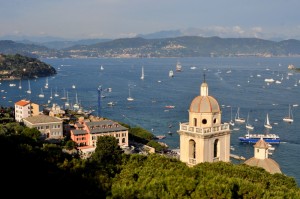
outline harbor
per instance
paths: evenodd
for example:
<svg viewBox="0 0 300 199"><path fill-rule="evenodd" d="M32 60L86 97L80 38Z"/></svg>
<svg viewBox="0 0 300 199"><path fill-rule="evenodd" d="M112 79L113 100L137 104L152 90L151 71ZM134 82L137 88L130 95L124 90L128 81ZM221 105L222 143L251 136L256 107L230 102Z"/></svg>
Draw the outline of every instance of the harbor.
<svg viewBox="0 0 300 199"><path fill-rule="evenodd" d="M48 88L44 88L47 78L35 78L30 80L31 93L27 93L28 87L28 80L21 80L22 89L18 88L20 80L1 81L0 88L1 106L12 106L15 101L25 98L50 107L52 103L56 103L62 107L72 109L77 100L83 112L88 112L92 114L128 124L134 127L138 126L147 130L156 136L161 135L167 136L162 140L172 149L177 149L179 145L179 136L177 132L181 124L188 121L188 110L192 99L199 94L199 87L203 79L204 70L209 84L210 93L218 99L222 110L222 123L229 123L231 119L231 108L234 116L240 106L240 117L247 118L247 112L250 112L250 120L255 129L249 133L254 134L276 134L280 136L280 146L272 146L277 149L272 152L272 157L282 168L283 174L295 176L300 183L300 172L294 165L298 164L293 160L299 159L300 141L300 135L296 132L300 129L299 116L299 90L300 86L294 86L296 79L300 79L300 75L287 69L289 63L300 66L300 58L183 58L179 60L182 67L182 72L176 72L173 78L169 78L169 70L176 70L177 58L127 59L44 59L43 61L50 64L57 69L57 75L48 77ZM234 127L230 125L231 133L230 141L235 150L233 154L247 158L253 157L253 144L241 143L239 139L247 133L245 123L235 123ZM283 117L288 115L289 103L293 111L294 123L283 122ZM263 79L267 78L280 79L282 73L284 78L281 84L272 83L268 85ZM272 129L268 129L263 126L268 112ZM89 68L89 81L84 80L82 74L86 73L86 68ZM98 89L101 84L103 96L99 98ZM134 101L128 101L129 89ZM143 65L145 78L140 79ZM64 95L64 90L69 101L61 99ZM40 98L41 88L43 89L44 98ZM103 64L104 70L98 68ZM11 88L9 84L17 84ZM196 69L189 68L196 65ZM295 157L291 160L291 153ZM52 89L52 100L50 98ZM267 66L271 70L266 70Z"/></svg>

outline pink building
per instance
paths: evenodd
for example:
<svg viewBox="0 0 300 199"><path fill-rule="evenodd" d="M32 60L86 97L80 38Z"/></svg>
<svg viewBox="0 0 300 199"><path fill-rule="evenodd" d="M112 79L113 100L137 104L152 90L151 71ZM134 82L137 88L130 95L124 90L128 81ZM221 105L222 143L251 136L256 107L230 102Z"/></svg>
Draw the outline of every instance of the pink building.
<svg viewBox="0 0 300 199"><path fill-rule="evenodd" d="M79 150L83 149L93 149L93 151L96 147L97 142L97 138L100 136L112 136L116 138L118 140L119 146L128 146L128 129L118 123L111 120L94 121L90 122L91 121L86 121L85 122L83 118L80 118L77 123L74 124L75 129L71 130L71 138L77 145Z"/></svg>

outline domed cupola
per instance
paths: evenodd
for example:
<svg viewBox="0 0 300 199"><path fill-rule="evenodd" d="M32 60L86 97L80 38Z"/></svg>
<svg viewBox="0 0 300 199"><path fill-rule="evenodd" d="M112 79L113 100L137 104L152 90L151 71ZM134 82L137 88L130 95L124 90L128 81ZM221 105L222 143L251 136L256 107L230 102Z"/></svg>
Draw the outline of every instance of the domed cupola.
<svg viewBox="0 0 300 199"><path fill-rule="evenodd" d="M200 90L200 95L195 97L192 101L190 105L189 112L189 118L190 125L201 127L206 127L216 124L220 124L221 122L221 112L219 104L217 100L213 97L208 95L208 85L205 81L205 74L204 76L204 81L201 85Z"/></svg>

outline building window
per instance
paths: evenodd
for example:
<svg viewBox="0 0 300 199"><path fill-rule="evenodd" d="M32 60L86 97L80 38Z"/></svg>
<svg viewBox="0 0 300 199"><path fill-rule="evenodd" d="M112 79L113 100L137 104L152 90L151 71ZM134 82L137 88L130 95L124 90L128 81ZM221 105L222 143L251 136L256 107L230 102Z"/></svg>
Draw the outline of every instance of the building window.
<svg viewBox="0 0 300 199"><path fill-rule="evenodd" d="M194 118L194 126L197 126L197 118Z"/></svg>
<svg viewBox="0 0 300 199"><path fill-rule="evenodd" d="M202 122L202 124L207 124L207 120L205 119L203 119Z"/></svg>
<svg viewBox="0 0 300 199"><path fill-rule="evenodd" d="M214 143L214 158L219 157L219 141L217 138Z"/></svg>
<svg viewBox="0 0 300 199"><path fill-rule="evenodd" d="M195 159L196 157L196 142L194 140L190 140L189 143L189 158L191 158Z"/></svg>

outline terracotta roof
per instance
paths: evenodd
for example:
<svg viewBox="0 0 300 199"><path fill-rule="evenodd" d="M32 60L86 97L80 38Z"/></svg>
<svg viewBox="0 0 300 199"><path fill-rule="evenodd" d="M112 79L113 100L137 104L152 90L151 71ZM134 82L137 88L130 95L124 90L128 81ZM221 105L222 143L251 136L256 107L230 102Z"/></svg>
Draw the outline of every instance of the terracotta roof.
<svg viewBox="0 0 300 199"><path fill-rule="evenodd" d="M46 123L61 122L62 122L62 120L55 117L53 117L45 115L36 115L38 116L33 116L22 119L25 121L27 121L32 124Z"/></svg>
<svg viewBox="0 0 300 199"><path fill-rule="evenodd" d="M192 101L190 105L190 109L188 109L192 112L201 113L211 113L220 112L220 108L218 103L216 99L214 97L210 96L196 96Z"/></svg>
<svg viewBox="0 0 300 199"><path fill-rule="evenodd" d="M246 164L250 166L255 166L263 168L267 171L272 174L277 173L282 173L279 166L277 162L272 159L268 158L264 159L258 159L254 157L252 157L244 162L244 164Z"/></svg>
<svg viewBox="0 0 300 199"><path fill-rule="evenodd" d="M15 105L21 106L25 106L31 103L29 102L31 101L21 100L15 103Z"/></svg>

